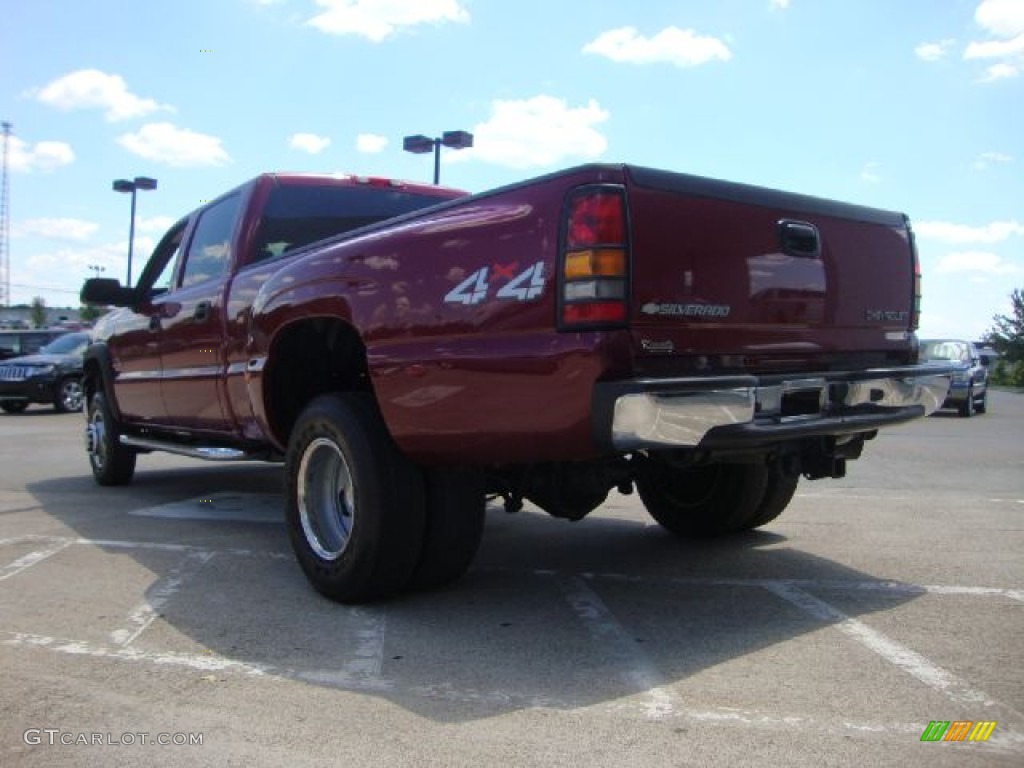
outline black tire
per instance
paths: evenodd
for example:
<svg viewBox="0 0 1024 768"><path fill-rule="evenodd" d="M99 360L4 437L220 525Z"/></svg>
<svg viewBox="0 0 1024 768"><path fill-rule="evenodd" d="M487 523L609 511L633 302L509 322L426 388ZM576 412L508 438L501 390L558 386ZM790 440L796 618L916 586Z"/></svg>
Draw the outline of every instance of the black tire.
<svg viewBox="0 0 1024 768"><path fill-rule="evenodd" d="M395 447L371 398L359 393L322 395L313 400L301 414L293 430L286 458L287 503L286 516L290 540L302 569L315 589L330 599L347 604L392 596L405 589L420 559L426 516L422 473Z"/></svg>
<svg viewBox="0 0 1024 768"><path fill-rule="evenodd" d="M637 477L637 489L646 509L659 524L676 535L690 537L712 537L738 532L750 527L750 520L757 514L765 493L768 481L768 469L762 464L736 464L719 463L696 467L673 469L666 466L650 465Z"/></svg>
<svg viewBox="0 0 1024 768"><path fill-rule="evenodd" d="M28 408L29 403L26 401L10 401L6 402L0 403L0 409L7 413L11 414L22 413Z"/></svg>
<svg viewBox="0 0 1024 768"><path fill-rule="evenodd" d="M799 481L799 476L786 472L779 464L773 464L768 467L768 473L765 491L762 499L745 528L752 529L765 525L777 518L787 507L795 494Z"/></svg>
<svg viewBox="0 0 1024 768"><path fill-rule="evenodd" d="M126 485L130 483L135 471L137 455L135 451L119 442L120 430L104 394L97 390L90 399L87 411L86 440L86 449L94 479L99 485L106 486Z"/></svg>
<svg viewBox="0 0 1024 768"><path fill-rule="evenodd" d="M410 588L418 590L432 589L453 582L464 574L471 564L479 547L484 527L486 502L483 472L466 469L432 469L425 472L427 516L423 545L418 565L409 582Z"/></svg>
<svg viewBox="0 0 1024 768"><path fill-rule="evenodd" d="M57 413L63 413L81 410L84 396L81 377L71 376L63 379L58 383L54 398L54 408Z"/></svg>
<svg viewBox="0 0 1024 768"><path fill-rule="evenodd" d="M983 414L987 413L987 387L985 391L982 395L980 401L976 402L975 410L977 414Z"/></svg>
<svg viewBox="0 0 1024 768"><path fill-rule="evenodd" d="M971 418L974 414L975 410L973 386L969 386L966 398L959 408L959 416L966 418Z"/></svg>

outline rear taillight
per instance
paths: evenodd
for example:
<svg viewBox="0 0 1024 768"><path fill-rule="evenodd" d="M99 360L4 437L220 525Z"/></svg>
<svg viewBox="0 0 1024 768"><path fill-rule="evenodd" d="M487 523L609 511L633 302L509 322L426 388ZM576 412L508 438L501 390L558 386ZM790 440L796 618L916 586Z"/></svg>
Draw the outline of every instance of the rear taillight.
<svg viewBox="0 0 1024 768"><path fill-rule="evenodd" d="M628 229L624 190L619 186L597 185L578 188L570 195L565 210L558 280L560 324L562 328L622 327L627 319L629 264Z"/></svg>
<svg viewBox="0 0 1024 768"><path fill-rule="evenodd" d="M913 286L912 307L910 325L910 331L915 331L919 328L921 297L921 272L918 251L916 245L916 239L909 220L906 216L904 218L908 234L910 248L912 257L913 273Z"/></svg>

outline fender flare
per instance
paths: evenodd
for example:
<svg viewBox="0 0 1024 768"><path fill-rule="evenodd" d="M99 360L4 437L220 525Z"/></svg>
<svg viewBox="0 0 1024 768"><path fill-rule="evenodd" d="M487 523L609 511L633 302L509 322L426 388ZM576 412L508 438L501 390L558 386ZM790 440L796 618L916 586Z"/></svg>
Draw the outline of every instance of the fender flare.
<svg viewBox="0 0 1024 768"><path fill-rule="evenodd" d="M100 385L107 397L107 401L115 419L121 420L122 415L116 397L114 386L115 375L109 350L105 342L94 342L87 347L83 359L83 381L88 381L90 377L89 373L90 363L94 363L99 372Z"/></svg>

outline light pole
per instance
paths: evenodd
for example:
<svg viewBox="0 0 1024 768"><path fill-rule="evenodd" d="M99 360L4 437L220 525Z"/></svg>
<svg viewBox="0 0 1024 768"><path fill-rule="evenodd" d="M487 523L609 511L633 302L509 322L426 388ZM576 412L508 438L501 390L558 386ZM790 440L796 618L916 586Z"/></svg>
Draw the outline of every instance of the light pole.
<svg viewBox="0 0 1024 768"><path fill-rule="evenodd" d="M135 221L136 201L136 190L153 190L157 188L157 180L147 177L137 176L133 180L121 179L116 180L111 184L114 191L126 193L131 193L131 213L126 286L131 286L132 261Z"/></svg>
<svg viewBox="0 0 1024 768"><path fill-rule="evenodd" d="M105 267L98 265L88 265L87 269L94 272L95 277L98 278L101 273L105 271Z"/></svg>
<svg viewBox="0 0 1024 768"><path fill-rule="evenodd" d="M414 154L423 154L434 151L434 174L433 181L434 185L439 185L440 167L440 148L443 146L458 150L473 147L473 133L461 131L445 131L440 138L431 138L422 134L407 136L403 139L403 149Z"/></svg>

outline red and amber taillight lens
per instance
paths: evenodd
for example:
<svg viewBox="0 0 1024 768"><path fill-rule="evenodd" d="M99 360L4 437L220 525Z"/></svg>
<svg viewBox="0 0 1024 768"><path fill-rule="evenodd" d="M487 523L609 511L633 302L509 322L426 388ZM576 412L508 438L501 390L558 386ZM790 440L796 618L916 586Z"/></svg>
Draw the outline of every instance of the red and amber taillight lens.
<svg viewBox="0 0 1024 768"><path fill-rule="evenodd" d="M566 204L559 272L559 311L561 328L621 327L627 320L629 266L628 229L624 190L619 186L596 185L575 189Z"/></svg>

